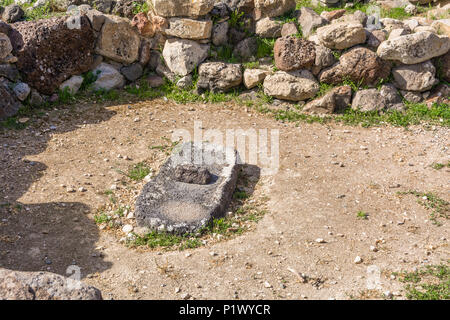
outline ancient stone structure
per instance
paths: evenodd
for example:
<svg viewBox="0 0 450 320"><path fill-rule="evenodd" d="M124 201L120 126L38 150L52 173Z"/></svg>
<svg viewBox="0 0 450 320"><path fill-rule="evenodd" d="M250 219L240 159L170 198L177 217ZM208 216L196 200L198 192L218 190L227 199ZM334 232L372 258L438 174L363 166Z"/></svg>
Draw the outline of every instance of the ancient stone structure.
<svg viewBox="0 0 450 320"><path fill-rule="evenodd" d="M16 114L22 104L39 105L53 100L60 90L75 94L82 88L84 79L90 72L95 78L88 90L119 90L126 85L139 84L143 76L151 89L163 85L166 78L183 90L222 92L250 89L260 86L266 94L280 99L305 102L309 106L304 111L324 112L341 109L348 96L345 89L345 98L332 105L341 90L331 92L328 97L315 97L321 82L338 87L351 80L355 85L373 88L388 80L403 98L436 96L436 85L440 80L448 81L450 38L449 5L430 10L426 17L414 17L403 20L388 18L377 19L360 11L347 12L342 1L320 0L321 5L341 7L318 15L312 8L296 7L296 0L204 0L192 1L170 0L148 0L148 10L133 14L137 10L132 1L113 2L104 0L95 0L95 10L86 2L58 1L55 9L67 12L64 17L22 22L27 13L16 4L0 10L4 21L0 21L0 119ZM400 7L414 15L417 9L413 3L403 1L379 1L379 5L386 9ZM385 100L368 99L377 105L374 109L398 109L398 103ZM361 95L353 91L346 107L354 106L353 98L361 99ZM442 97L439 102L448 103L448 98ZM372 92L367 91L368 96L378 96ZM413 99L419 102L428 102L423 99Z"/></svg>
<svg viewBox="0 0 450 320"><path fill-rule="evenodd" d="M227 149L220 146L206 143L195 143L191 142L180 145L174 149L173 153L161 168L157 176L145 185L136 202L135 218L138 226L163 231L178 233L192 232L198 230L206 225L214 218L223 217L234 192L236 184L238 172L237 155L235 150Z"/></svg>

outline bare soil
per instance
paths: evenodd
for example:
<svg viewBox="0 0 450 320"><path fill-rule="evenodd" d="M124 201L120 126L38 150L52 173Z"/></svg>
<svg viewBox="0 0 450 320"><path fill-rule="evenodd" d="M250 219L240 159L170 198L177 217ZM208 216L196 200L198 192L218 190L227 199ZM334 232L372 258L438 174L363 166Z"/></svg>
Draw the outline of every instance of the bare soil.
<svg viewBox="0 0 450 320"><path fill-rule="evenodd" d="M130 105L85 104L49 111L43 116L32 120L25 130L0 130L0 267L29 271L45 270L65 275L68 266L74 264L81 268L82 280L101 289L105 299L351 299L382 298L383 292L390 290L399 299L404 298L403 284L390 275L393 271L410 270L429 264L449 263L449 222L440 217L441 226L436 226L430 219L431 211L420 205L415 196L397 194L402 191L432 192L445 200L450 201L450 168L432 169L432 164L449 162L449 128L418 126L409 128L385 127L360 128L334 124L283 123L234 103L182 105L155 99ZM118 191L120 201L125 204L137 194L138 188L126 188L121 185L123 176L118 169L126 172L131 164L146 161L156 170L166 157L165 153L149 147L164 144L162 137L170 138L173 130L182 128L193 132L193 121L202 121L204 129L263 128L280 130L280 169L275 175L259 177L251 197L253 201L266 196L268 212L251 230L230 240L208 242L204 247L182 251L131 249L119 242L115 234L99 228L93 218L98 209L110 205L105 191L115 185L130 192ZM381 287L375 290L367 289L368 267L376 265L381 273ZM359 210L368 214L367 220L356 217ZM363 260L358 265L354 261L358 255Z"/></svg>

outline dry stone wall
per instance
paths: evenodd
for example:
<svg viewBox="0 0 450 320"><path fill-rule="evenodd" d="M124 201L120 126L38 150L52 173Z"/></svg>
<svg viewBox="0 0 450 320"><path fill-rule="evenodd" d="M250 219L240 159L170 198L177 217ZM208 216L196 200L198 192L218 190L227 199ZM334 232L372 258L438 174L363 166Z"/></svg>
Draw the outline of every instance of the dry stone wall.
<svg viewBox="0 0 450 320"><path fill-rule="evenodd" d="M447 16L450 5L430 11L434 16L409 18L403 21L387 18L379 20L360 11L349 13L343 8L317 14L312 8L296 7L296 0L149 0L145 12L135 13L135 3L125 0L114 2L106 0L86 1L70 1L61 1L61 10L66 11L65 15L49 19L21 22L23 11L16 3L1 10L0 33L0 119L14 115L23 103L33 106L58 99L58 91L68 91L75 95L82 85L84 73L91 72L96 79L89 88L93 90L113 90L140 81L146 81L151 88L162 85L165 79L174 82L182 89L191 88L194 74L198 77L196 93L206 90L224 92L237 87L249 89L261 86L266 94L280 99L305 103L304 111L312 113L332 113L350 106L355 109L372 110L404 109L402 98L410 102L448 103L449 85L438 80L449 82L450 21ZM261 44L264 39L274 44L274 50L261 57ZM317 97L321 82L336 87L325 96ZM350 81L364 89L354 93L345 83ZM407 1L399 1L406 9L414 13L415 5ZM378 5L384 7L392 6L390 1L380 1ZM323 0L322 5L334 5L333 1Z"/></svg>

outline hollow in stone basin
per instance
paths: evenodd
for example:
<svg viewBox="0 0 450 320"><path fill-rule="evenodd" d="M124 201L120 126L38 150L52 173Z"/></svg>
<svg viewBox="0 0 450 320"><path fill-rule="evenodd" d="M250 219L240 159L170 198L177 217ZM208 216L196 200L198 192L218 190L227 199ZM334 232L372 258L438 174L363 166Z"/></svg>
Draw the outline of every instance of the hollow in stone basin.
<svg viewBox="0 0 450 320"><path fill-rule="evenodd" d="M197 143L189 142L176 147L168 160L164 163L156 177L145 185L136 202L135 214L137 225L155 230L177 233L193 232L208 224L212 219L222 217L231 200L238 174L237 153L234 149L227 149L221 146L207 143Z"/></svg>

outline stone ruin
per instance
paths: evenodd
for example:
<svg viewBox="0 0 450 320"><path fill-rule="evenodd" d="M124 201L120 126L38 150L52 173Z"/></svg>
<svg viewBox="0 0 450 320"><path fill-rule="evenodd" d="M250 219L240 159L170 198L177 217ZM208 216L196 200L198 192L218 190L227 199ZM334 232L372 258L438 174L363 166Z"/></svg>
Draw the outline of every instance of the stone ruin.
<svg viewBox="0 0 450 320"><path fill-rule="evenodd" d="M212 144L188 142L176 147L169 159L164 163L156 177L145 185L136 202L135 213L136 222L139 227L146 227L153 230L170 232L182 234L189 232L194 232L205 226L215 218L223 217L234 192L238 175L237 151Z"/></svg>
<svg viewBox="0 0 450 320"><path fill-rule="evenodd" d="M15 115L23 103L33 107L58 100L58 92L66 90L76 95L89 71L96 80L89 86L92 91L105 91L122 88L126 85L139 85L143 80L150 87L159 87L167 79L183 89L190 89L197 93L204 91L225 92L235 88L252 92L260 85L266 95L304 105L303 112L317 114L335 113L349 107L364 111L405 110L404 100L415 103L448 103L449 87L444 81L450 82L450 25L449 14L450 4L428 11L426 17L412 17L402 21L389 18L378 19L361 11L350 13L343 9L324 11L319 15L312 8L296 7L296 0L148 0L148 11L135 13L135 2L144 5L143 0L122 0L115 2L108 0L59 0L55 10L66 11L65 16L33 21L23 21L24 10L16 3L0 10L3 21L0 22L0 119ZM418 9L408 0L380 1L373 4L385 9L398 7L413 13ZM274 41L274 50L261 57L258 49L265 38ZM324 96L317 98L321 83L336 86ZM332 6L342 1L318 0L312 3ZM350 81L366 88L355 91L343 81ZM195 69L198 76L197 87L193 88ZM284 21L280 16L290 16L289 22ZM381 90L374 89L382 83ZM420 0L421 5L429 0ZM230 57L222 57L227 52Z"/></svg>

